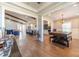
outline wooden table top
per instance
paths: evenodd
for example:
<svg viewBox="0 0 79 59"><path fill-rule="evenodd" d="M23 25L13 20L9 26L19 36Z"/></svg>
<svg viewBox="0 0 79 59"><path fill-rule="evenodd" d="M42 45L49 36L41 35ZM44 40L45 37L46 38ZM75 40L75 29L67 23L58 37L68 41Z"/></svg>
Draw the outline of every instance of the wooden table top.
<svg viewBox="0 0 79 59"><path fill-rule="evenodd" d="M53 34L71 34L71 32L64 32L59 31L55 32L50 32Z"/></svg>

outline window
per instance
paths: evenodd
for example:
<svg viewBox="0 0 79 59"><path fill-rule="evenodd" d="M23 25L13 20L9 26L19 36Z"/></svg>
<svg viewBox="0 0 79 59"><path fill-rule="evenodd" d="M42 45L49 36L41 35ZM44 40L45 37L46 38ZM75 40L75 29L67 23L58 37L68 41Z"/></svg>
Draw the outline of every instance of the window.
<svg viewBox="0 0 79 59"><path fill-rule="evenodd" d="M71 32L71 22L66 22L68 23L63 23L62 26L62 31L65 32Z"/></svg>

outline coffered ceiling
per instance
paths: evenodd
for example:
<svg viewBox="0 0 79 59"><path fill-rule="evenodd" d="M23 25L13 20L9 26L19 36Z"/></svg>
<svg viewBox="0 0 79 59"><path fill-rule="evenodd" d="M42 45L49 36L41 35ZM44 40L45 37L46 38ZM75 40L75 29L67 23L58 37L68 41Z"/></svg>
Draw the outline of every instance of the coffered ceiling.
<svg viewBox="0 0 79 59"><path fill-rule="evenodd" d="M38 11L40 11L44 9L52 4L54 4L52 5L56 4L56 2L22 2L25 4L33 8Z"/></svg>
<svg viewBox="0 0 79 59"><path fill-rule="evenodd" d="M61 18L61 14L64 14L63 18L64 17L65 18L70 17L79 13L79 10L78 12L79 8L77 7L73 7L74 3L70 2L8 2L4 4L8 4L8 6L7 7L11 5L13 5L9 8L5 9L8 10L6 9L12 10L16 12L18 12L18 11L22 13L23 11L25 15L21 15L14 13L10 12L11 15L16 16L22 19L27 20L28 20L28 19L27 15L30 14L31 16L31 13L33 17L33 15L36 16L37 16L39 11L39 15L41 12L43 16L44 13L45 17L49 17L48 16L53 19L57 19ZM7 11L5 12L9 13L9 11ZM11 8L13 6L13 9ZM78 2L77 4L79 4ZM75 4L75 6L76 6L76 5ZM16 7L16 8L15 9L15 7ZM29 18L30 18L30 17L29 16Z"/></svg>
<svg viewBox="0 0 79 59"><path fill-rule="evenodd" d="M65 19L73 17L75 17L79 16L79 3L78 2L76 3L68 3L71 4L67 6L67 5L66 3L66 7L59 9L58 9L54 11L52 11L45 15L45 17L49 17L53 20L63 19L61 18Z"/></svg>

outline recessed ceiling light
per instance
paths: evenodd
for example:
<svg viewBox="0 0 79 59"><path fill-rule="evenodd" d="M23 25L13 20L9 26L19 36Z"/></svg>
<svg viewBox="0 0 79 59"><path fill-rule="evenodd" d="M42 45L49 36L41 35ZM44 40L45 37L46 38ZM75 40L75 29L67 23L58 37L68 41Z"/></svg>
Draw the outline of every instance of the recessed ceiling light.
<svg viewBox="0 0 79 59"><path fill-rule="evenodd" d="M78 5L76 4L72 5L76 7Z"/></svg>

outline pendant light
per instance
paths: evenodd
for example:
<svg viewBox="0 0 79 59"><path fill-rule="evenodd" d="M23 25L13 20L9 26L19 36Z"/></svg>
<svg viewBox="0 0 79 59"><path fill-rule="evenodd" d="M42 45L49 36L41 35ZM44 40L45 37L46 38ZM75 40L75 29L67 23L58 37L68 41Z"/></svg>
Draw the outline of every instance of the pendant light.
<svg viewBox="0 0 79 59"><path fill-rule="evenodd" d="M63 24L64 23L63 14L60 16L62 16L61 23Z"/></svg>

